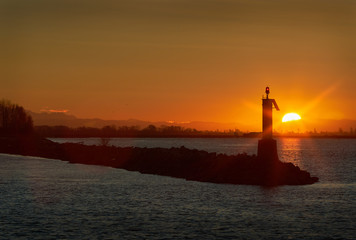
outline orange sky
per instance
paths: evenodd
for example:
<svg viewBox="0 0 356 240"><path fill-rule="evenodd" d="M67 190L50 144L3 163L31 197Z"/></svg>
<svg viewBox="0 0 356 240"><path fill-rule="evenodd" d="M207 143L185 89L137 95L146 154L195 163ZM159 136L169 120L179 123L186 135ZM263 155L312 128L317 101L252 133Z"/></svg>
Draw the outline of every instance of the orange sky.
<svg viewBox="0 0 356 240"><path fill-rule="evenodd" d="M42 109L65 110L79 117L97 117L105 119L124 119L133 118L151 121L194 121L235 122L250 130L261 130L261 99L265 86L270 85L271 97L275 98L281 110L273 115L278 123L286 112L297 112L306 121L315 122L319 119L356 119L356 43L356 1L342 0L294 0L257 1L245 0L128 0L124 1L34 0L3 0L0 4L0 96L22 105L27 109L38 112Z"/></svg>

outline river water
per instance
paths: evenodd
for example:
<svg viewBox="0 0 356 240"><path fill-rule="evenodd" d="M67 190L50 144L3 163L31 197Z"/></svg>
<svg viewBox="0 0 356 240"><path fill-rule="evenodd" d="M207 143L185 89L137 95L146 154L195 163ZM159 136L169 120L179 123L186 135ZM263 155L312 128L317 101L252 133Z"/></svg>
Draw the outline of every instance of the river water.
<svg viewBox="0 0 356 240"><path fill-rule="evenodd" d="M317 184L302 186L285 186L270 188L254 186L203 183L168 177L142 174L108 167L71 164L62 161L31 157L0 154L0 239L356 239L356 233L356 167L356 139L309 139L286 138L277 140L280 160L291 162L321 179ZM183 146L215 152L230 154L242 153L257 154L257 139L238 138L240 139L111 139L110 144L117 146L160 147L178 147ZM100 139L51 139L60 142L81 142L85 144L100 144Z"/></svg>

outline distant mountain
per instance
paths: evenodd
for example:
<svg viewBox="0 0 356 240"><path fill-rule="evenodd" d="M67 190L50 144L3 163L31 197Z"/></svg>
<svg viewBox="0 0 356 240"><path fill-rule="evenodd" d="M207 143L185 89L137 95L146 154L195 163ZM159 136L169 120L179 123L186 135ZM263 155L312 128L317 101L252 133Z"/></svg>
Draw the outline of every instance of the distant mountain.
<svg viewBox="0 0 356 240"><path fill-rule="evenodd" d="M88 119L82 118L77 118L76 116L63 113L49 113L47 112L37 113L29 111L29 114L32 116L35 126L45 125L52 126L62 125L74 128L86 126L87 127L101 128L105 126L137 126L142 129L152 124L158 127L163 125L170 126L180 126L186 128L201 130L208 130L213 131L217 130L222 131L232 129L232 130L239 129L245 131L248 129L254 129L254 127L237 123L222 123L198 121L186 122L173 122L171 121L167 122L163 121L157 122L144 121L135 119L121 120L105 120L97 118L92 118ZM321 119L312 124L304 122L304 126L307 131L313 131L314 127L318 132L322 131L337 132L341 130L345 132L350 132L351 128L355 131L356 129L356 120L333 120Z"/></svg>
<svg viewBox="0 0 356 240"><path fill-rule="evenodd" d="M32 112L30 111L29 113L32 117L35 126L47 125L50 126L57 126L61 125L70 127L74 128L86 126L87 127L101 128L105 126L109 126L113 125L118 126L134 126L145 127L152 123L146 121L142 121L133 119L125 120L104 120L97 118L86 119L84 118L78 118L73 115L71 115L64 113L50 113L46 112L38 113Z"/></svg>
<svg viewBox="0 0 356 240"><path fill-rule="evenodd" d="M190 128L200 130L216 130L237 129L238 127L236 123L226 123L204 122L197 121L191 122L173 122L171 121L167 122L163 121L157 122L144 121L135 119L121 120L105 120L97 118L86 119L82 118L77 118L76 116L58 112L50 113L47 112L37 113L29 111L29 114L32 116L35 126L47 125L50 126L58 126L60 125L74 128L86 126L87 127L101 128L105 126L137 126L140 128L144 128L151 124L159 127L163 125L170 126L180 126L186 128Z"/></svg>

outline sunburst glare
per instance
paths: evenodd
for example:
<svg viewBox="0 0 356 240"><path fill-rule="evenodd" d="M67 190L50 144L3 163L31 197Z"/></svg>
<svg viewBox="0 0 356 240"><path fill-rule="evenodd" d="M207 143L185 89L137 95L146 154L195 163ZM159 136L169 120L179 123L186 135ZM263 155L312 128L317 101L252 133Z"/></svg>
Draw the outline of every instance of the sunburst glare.
<svg viewBox="0 0 356 240"><path fill-rule="evenodd" d="M301 118L299 114L295 113L287 113L287 115L286 113L282 119L282 122L286 122L300 120Z"/></svg>

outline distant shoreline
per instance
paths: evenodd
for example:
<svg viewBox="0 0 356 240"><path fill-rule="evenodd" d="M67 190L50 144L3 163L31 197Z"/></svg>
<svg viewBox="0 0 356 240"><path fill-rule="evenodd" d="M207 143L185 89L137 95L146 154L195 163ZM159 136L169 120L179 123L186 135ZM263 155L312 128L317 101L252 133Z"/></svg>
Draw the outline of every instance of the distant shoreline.
<svg viewBox="0 0 356 240"><path fill-rule="evenodd" d="M46 138L85 138L89 137L108 138L188 138L262 138L262 132L242 132L237 129L226 131L203 131L190 128L186 129L179 126L165 126L157 127L153 125L149 125L148 127L141 129L134 126L129 127L125 126L118 127L114 126L106 126L102 128L85 127L71 128L67 126L35 126L34 131L38 136ZM295 133L291 132L285 133L274 132L274 137L281 138L289 137L300 138L356 138L356 133L352 132L321 132L319 133L315 132Z"/></svg>
<svg viewBox="0 0 356 240"><path fill-rule="evenodd" d="M252 139L252 138L256 139L260 139L260 137L258 136L249 137L245 136L123 136L113 137L93 136L68 136L64 137L44 137L47 138L70 138L68 139L75 138L144 138L155 138L159 139L170 138L191 138L212 139L222 139L226 138L231 139L235 138L238 139ZM298 136L292 135L290 136L277 136L273 137L276 139L291 138L301 138L308 139L306 138L315 139L356 139L356 136L338 136L334 135L328 136Z"/></svg>

